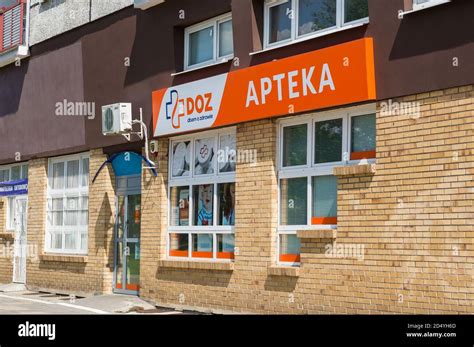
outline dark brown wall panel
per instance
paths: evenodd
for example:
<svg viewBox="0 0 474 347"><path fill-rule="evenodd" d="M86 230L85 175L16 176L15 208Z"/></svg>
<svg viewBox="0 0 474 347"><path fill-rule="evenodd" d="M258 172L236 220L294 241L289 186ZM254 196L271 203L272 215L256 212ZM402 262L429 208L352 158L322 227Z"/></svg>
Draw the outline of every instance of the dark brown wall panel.
<svg viewBox="0 0 474 347"><path fill-rule="evenodd" d="M403 9L404 1L384 0L371 0L370 5L371 17L370 30L374 39L378 99L383 99L429 91L474 83L474 32L472 21L474 14L474 1L468 0L454 0L450 3L426 9L406 15L401 21L397 16L398 10ZM459 66L454 68L452 64L454 56L459 59Z"/></svg>
<svg viewBox="0 0 474 347"><path fill-rule="evenodd" d="M94 148L121 145L115 148L127 148L122 137L103 137L101 133L101 105L119 102L132 102L134 113L137 118L139 106L143 108L146 122L151 129L151 92L155 90L278 59L366 37L374 37L377 87L378 98L383 99L474 83L474 31L471 26L474 12L474 0L460 0L407 15L401 21L396 14L404 7L404 0L369 0L370 24L332 34L251 56L251 52L262 48L262 0L183 0L169 1L145 11L136 10L130 7L72 31L32 47L32 57L23 61L22 67L9 66L0 70L0 163L12 161L15 152L21 152L24 158L60 154ZM171 74L183 68L183 36L185 27L233 10L235 56L239 58L239 66L227 63L172 77ZM96 120L54 116L54 104L63 100L96 102ZM459 58L459 67L452 67L453 57ZM184 11L185 19L179 18L180 10ZM125 58L130 58L130 66L125 66Z"/></svg>
<svg viewBox="0 0 474 347"><path fill-rule="evenodd" d="M65 99L72 101L83 101L83 89L82 52L81 41L23 61L21 67L16 67L12 65L0 70L0 162L13 161L16 153L20 153L23 160L39 154L46 153L57 153L72 147L79 148L85 145L85 130L83 118L55 115L56 103L61 102Z"/></svg>

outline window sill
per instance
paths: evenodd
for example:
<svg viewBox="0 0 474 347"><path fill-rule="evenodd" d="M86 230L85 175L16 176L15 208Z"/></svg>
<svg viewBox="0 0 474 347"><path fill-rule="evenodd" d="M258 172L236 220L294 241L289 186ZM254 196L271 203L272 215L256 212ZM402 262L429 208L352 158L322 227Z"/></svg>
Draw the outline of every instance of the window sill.
<svg viewBox="0 0 474 347"><path fill-rule="evenodd" d="M272 266L268 268L268 275L273 276L298 277L299 277L300 268L299 267L281 266Z"/></svg>
<svg viewBox="0 0 474 347"><path fill-rule="evenodd" d="M2 67L6 66L15 62L19 59L23 59L29 56L29 49L27 45L20 45L11 49L0 52L0 67Z"/></svg>
<svg viewBox="0 0 474 347"><path fill-rule="evenodd" d="M86 256L66 255L42 254L40 257L41 262L56 262L77 263L83 263L83 264L88 262L88 257Z"/></svg>
<svg viewBox="0 0 474 347"><path fill-rule="evenodd" d="M292 41L286 42L282 44L268 47L261 50L249 53L250 56L261 54L270 51L284 47L289 46L310 40L320 37L344 31L363 26L369 23L369 18L359 21L355 23L351 24L338 28L311 35L306 36Z"/></svg>
<svg viewBox="0 0 474 347"><path fill-rule="evenodd" d="M450 0L439 0L441 1L437 1L431 4L426 4L415 6L414 4L414 8L411 10L404 11L402 10L399 11L399 18L401 19L406 15L424 10L437 6L449 3L452 1Z"/></svg>
<svg viewBox="0 0 474 347"><path fill-rule="evenodd" d="M326 231L333 230L337 228L337 225L332 225L326 224L316 225L310 224L312 225L293 225L287 226L283 225L278 227L277 231L281 233L287 233L289 232L294 233L298 231L305 231L307 230L312 231L316 231L321 230Z"/></svg>
<svg viewBox="0 0 474 347"><path fill-rule="evenodd" d="M324 229L320 229L316 230L298 230L297 233L297 237L300 239L336 239L337 237L337 229L326 230Z"/></svg>
<svg viewBox="0 0 474 347"><path fill-rule="evenodd" d="M172 73L171 76L173 77L196 71L197 71L211 67L225 64L230 62L234 58L228 58L221 61L216 62L206 65L193 68L191 68L178 72Z"/></svg>
<svg viewBox="0 0 474 347"><path fill-rule="evenodd" d="M184 269L189 270L203 270L226 271L234 271L234 262L205 261L181 260L173 260L168 259L164 260L160 260L157 265L162 268Z"/></svg>
<svg viewBox="0 0 474 347"><path fill-rule="evenodd" d="M348 176L371 176L375 175L376 171L376 165L374 164L365 164L361 165L341 166L333 168L333 173L334 175L339 177Z"/></svg>
<svg viewBox="0 0 474 347"><path fill-rule="evenodd" d="M13 232L8 232L8 231L6 232L1 232L0 235L0 239L9 240L14 240L15 236Z"/></svg>

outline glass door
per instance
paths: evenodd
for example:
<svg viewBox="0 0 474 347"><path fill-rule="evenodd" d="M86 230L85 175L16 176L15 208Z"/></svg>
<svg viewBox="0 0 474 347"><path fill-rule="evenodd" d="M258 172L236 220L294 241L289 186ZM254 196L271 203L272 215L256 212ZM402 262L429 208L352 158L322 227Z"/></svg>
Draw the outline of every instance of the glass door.
<svg viewBox="0 0 474 347"><path fill-rule="evenodd" d="M26 283L26 268L27 246L27 196L22 196L20 197L16 197L14 201L15 207L15 215L14 219L15 223L15 235L14 248L13 283Z"/></svg>
<svg viewBox="0 0 474 347"><path fill-rule="evenodd" d="M117 198L116 238L115 265L115 291L123 293L137 294L139 290L140 262L140 237L141 215L141 195L124 195Z"/></svg>

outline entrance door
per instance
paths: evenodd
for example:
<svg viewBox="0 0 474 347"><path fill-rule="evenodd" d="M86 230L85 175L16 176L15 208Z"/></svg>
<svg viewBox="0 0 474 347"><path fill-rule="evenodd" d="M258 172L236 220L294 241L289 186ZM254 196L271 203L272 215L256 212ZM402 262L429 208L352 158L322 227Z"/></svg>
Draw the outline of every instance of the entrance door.
<svg viewBox="0 0 474 347"><path fill-rule="evenodd" d="M14 214L15 225L14 257L13 272L13 282L25 284L26 282L26 269L27 247L27 196L22 196L20 197L16 197L14 202L15 206L15 216Z"/></svg>
<svg viewBox="0 0 474 347"><path fill-rule="evenodd" d="M141 214L141 195L128 195L118 196L117 201L117 209L115 246L115 270L114 291L119 293L138 294L139 288L140 264L140 236Z"/></svg>

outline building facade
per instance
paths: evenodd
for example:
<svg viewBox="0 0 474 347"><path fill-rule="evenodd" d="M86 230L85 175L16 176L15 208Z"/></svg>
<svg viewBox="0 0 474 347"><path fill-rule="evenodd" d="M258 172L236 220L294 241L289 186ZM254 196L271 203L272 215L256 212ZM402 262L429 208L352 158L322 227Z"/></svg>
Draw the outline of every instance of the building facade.
<svg viewBox="0 0 474 347"><path fill-rule="evenodd" d="M473 207L474 203L474 89L474 38L470 23L474 8L471 1L419 0L319 0L137 1L78 1L0 1L0 66L0 283L19 282L32 289L86 295L117 292L136 295L160 305L216 312L282 313L473 313L474 289ZM149 141L131 134L129 142L122 136L103 136L103 106L130 102L134 120L142 112Z"/></svg>

